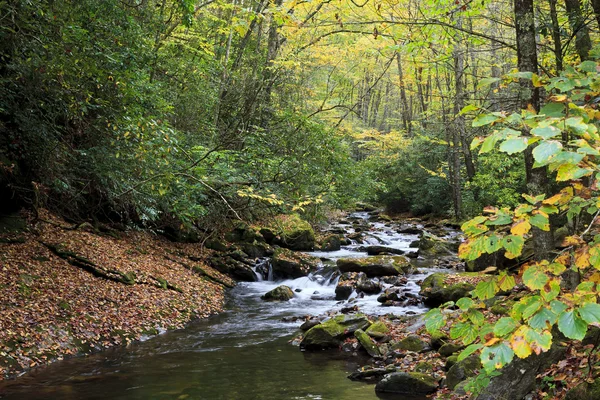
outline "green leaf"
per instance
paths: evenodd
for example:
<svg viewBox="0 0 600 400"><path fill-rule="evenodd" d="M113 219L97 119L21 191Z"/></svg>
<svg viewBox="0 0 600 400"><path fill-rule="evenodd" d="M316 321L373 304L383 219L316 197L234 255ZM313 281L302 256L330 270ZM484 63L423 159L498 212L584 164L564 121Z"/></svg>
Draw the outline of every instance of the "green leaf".
<svg viewBox="0 0 600 400"><path fill-rule="evenodd" d="M524 272L523 277L523 283L532 290L542 290L547 283L549 279L545 272L537 265L532 265Z"/></svg>
<svg viewBox="0 0 600 400"><path fill-rule="evenodd" d="M568 338L576 340L581 340L584 338L587 331L587 326L586 322L577 315L574 310L564 312L559 316L558 323L558 327L561 332Z"/></svg>
<svg viewBox="0 0 600 400"><path fill-rule="evenodd" d="M505 152L509 154L513 154L524 151L527 147L528 140L524 137L517 138L512 138L508 139L501 144L499 150Z"/></svg>
<svg viewBox="0 0 600 400"><path fill-rule="evenodd" d="M522 310L522 318L527 319L537 312L541 308L543 304L541 297L536 295L537 296L533 296L525 298L520 301L523 302L524 306Z"/></svg>
<svg viewBox="0 0 600 400"><path fill-rule="evenodd" d="M541 137L545 139L549 139L554 137L560 135L561 133L560 129L559 129L554 126L549 126L545 127L538 127L531 130L531 132L533 135Z"/></svg>
<svg viewBox="0 0 600 400"><path fill-rule="evenodd" d="M494 134L487 136L484 141L479 153L482 154L487 153L493 150L497 142L501 139L498 135Z"/></svg>
<svg viewBox="0 0 600 400"><path fill-rule="evenodd" d="M472 324L468 322L457 322L452 325L450 332L450 337L453 339L459 339L466 345L471 343L477 338L478 332L477 327Z"/></svg>
<svg viewBox="0 0 600 400"><path fill-rule="evenodd" d="M600 323L600 305L595 303L584 303L578 310L579 314L583 320L589 324Z"/></svg>
<svg viewBox="0 0 600 400"><path fill-rule="evenodd" d="M437 331L442 328L445 324L445 319L439 308L434 308L425 314L425 323L427 331L430 333Z"/></svg>
<svg viewBox="0 0 600 400"><path fill-rule="evenodd" d="M474 306L475 303L474 302L471 298L460 298L456 303L456 304L461 310L465 310L465 311Z"/></svg>
<svg viewBox="0 0 600 400"><path fill-rule="evenodd" d="M465 359L471 355L472 354L484 347L484 346L485 345L477 343L479 344L472 344L466 347L458 356L457 361L461 361Z"/></svg>
<svg viewBox="0 0 600 400"><path fill-rule="evenodd" d="M481 357L481 361L485 371L489 373L494 371L496 369L500 369L511 362L514 356L513 350L505 343L501 343L490 347L487 347L482 350Z"/></svg>
<svg viewBox="0 0 600 400"><path fill-rule="evenodd" d="M482 300L486 300L492 298L496 295L498 291L498 287L496 282L493 278L492 280L479 282L476 287L473 291L473 295L478 298Z"/></svg>
<svg viewBox="0 0 600 400"><path fill-rule="evenodd" d="M511 254L516 256L520 255L524 244L524 240L523 237L514 235L508 235L503 239L502 244L505 249Z"/></svg>
<svg viewBox="0 0 600 400"><path fill-rule="evenodd" d="M564 104L560 103L547 103L540 111L540 115L544 115L548 117L559 118L563 117L564 115L565 108Z"/></svg>
<svg viewBox="0 0 600 400"><path fill-rule="evenodd" d="M593 73L597 72L597 66L596 62L587 60L581 63L578 67L581 71L588 72L593 72Z"/></svg>
<svg viewBox="0 0 600 400"><path fill-rule="evenodd" d="M486 246L486 252L490 254L494 253L502 248L502 244L500 239L498 236L491 234L493 235L491 235L487 237Z"/></svg>
<svg viewBox="0 0 600 400"><path fill-rule="evenodd" d="M576 165L568 164L563 164L558 168L556 181L565 181L569 180L578 179L584 176L591 174L591 170L580 168Z"/></svg>
<svg viewBox="0 0 600 400"><path fill-rule="evenodd" d="M468 113L472 111L475 111L479 109L480 108L472 104L469 104L462 108L462 109L459 113L459 115L463 115Z"/></svg>
<svg viewBox="0 0 600 400"><path fill-rule="evenodd" d="M532 153L535 160L539 166L543 166L548 164L552 160L550 159L561 151L563 146L560 142L556 141L544 141L533 149Z"/></svg>
<svg viewBox="0 0 600 400"><path fill-rule="evenodd" d="M477 89L481 89L482 88L487 87L501 80L500 78L495 78L491 77L489 78L485 78L480 80L477 86Z"/></svg>
<svg viewBox="0 0 600 400"><path fill-rule="evenodd" d="M540 332L533 329L525 329L525 339L529 344L534 351L538 352L547 351L550 349L552 342L552 334L547 330Z"/></svg>
<svg viewBox="0 0 600 400"><path fill-rule="evenodd" d="M597 244L589 248L589 254L590 256L589 261L591 265L595 268L600 270L600 244Z"/></svg>
<svg viewBox="0 0 600 400"><path fill-rule="evenodd" d="M476 116L472 123L472 127L479 127L491 124L501 119L497 116L490 114L481 114Z"/></svg>
<svg viewBox="0 0 600 400"><path fill-rule="evenodd" d="M578 134L583 134L587 132L588 126L585 122L584 122L582 117L573 117L566 119L565 124L568 128L569 128L574 132Z"/></svg>
<svg viewBox="0 0 600 400"><path fill-rule="evenodd" d="M535 329L546 329L554 325L557 321L558 315L548 308L544 307L541 310L531 317L528 322L531 327Z"/></svg>
<svg viewBox="0 0 600 400"><path fill-rule="evenodd" d="M494 327L494 334L498 337L502 337L512 332L519 326L518 322L511 317L503 317L497 321Z"/></svg>
<svg viewBox="0 0 600 400"><path fill-rule="evenodd" d="M470 321L474 323L476 326L480 326L484 324L485 318L482 312L478 310L474 309L470 309L466 314Z"/></svg>
<svg viewBox="0 0 600 400"><path fill-rule="evenodd" d="M549 231L550 229L549 218L542 214L535 214L533 215L532 215L529 221L532 225L544 231Z"/></svg>

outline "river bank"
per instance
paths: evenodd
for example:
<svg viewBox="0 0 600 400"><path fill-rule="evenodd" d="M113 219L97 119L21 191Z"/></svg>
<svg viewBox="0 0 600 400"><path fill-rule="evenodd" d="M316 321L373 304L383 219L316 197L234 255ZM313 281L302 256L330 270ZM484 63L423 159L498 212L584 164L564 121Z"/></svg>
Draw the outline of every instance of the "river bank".
<svg viewBox="0 0 600 400"><path fill-rule="evenodd" d="M166 330L180 328L195 319L207 317L223 310L225 287L236 284L233 280L199 261L191 261L189 257L200 256L198 246L175 243L147 232L94 232L91 225L72 226L61 219L44 211L35 222L32 215L22 215L22 229L4 234L0 245L0 380L17 376L33 368L76 355L89 354L114 346L120 346L155 335Z"/></svg>

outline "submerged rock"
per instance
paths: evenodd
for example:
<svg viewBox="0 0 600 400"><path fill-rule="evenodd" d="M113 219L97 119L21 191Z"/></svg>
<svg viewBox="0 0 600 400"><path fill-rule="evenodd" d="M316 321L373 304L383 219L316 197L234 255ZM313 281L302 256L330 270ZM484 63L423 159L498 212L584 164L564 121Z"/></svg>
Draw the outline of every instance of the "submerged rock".
<svg viewBox="0 0 600 400"><path fill-rule="evenodd" d="M392 276L406 274L411 268L408 258L401 256L373 256L375 257L357 258L342 258L337 261L337 266L341 272L363 272L369 277Z"/></svg>
<svg viewBox="0 0 600 400"><path fill-rule="evenodd" d="M376 392L389 393L396 393L410 395L424 395L435 392L438 387L438 383L436 379L431 376L422 373L412 372L397 372L386 375L375 387Z"/></svg>
<svg viewBox="0 0 600 400"><path fill-rule="evenodd" d="M266 293L265 295L261 296L261 299L268 301L288 301L294 297L294 293L290 287L283 285L281 285Z"/></svg>
<svg viewBox="0 0 600 400"><path fill-rule="evenodd" d="M280 248L274 251L272 262L271 260L273 276L276 279L294 279L308 275L308 273L316 270L320 264L320 260L317 258L306 254L294 252L284 248Z"/></svg>
<svg viewBox="0 0 600 400"><path fill-rule="evenodd" d="M309 350L315 350L338 347L344 338L353 334L356 330L369 328L370 323L365 315L361 314L352 314L348 315L339 315L333 318L323 322L313 327L306 332L300 344L300 347Z"/></svg>

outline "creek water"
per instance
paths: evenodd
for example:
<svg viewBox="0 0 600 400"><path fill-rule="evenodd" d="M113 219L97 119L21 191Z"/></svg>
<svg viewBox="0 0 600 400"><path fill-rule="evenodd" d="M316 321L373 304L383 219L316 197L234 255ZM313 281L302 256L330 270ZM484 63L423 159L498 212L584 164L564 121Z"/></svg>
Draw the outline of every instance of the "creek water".
<svg viewBox="0 0 600 400"><path fill-rule="evenodd" d="M347 375L365 363L359 356L350 357L337 351L325 352L303 352L288 342L295 336L302 321L281 322L309 314L318 315L347 306L348 302L338 302L333 298L337 278L332 265L338 257L365 257L356 243L334 252L316 252L312 254L329 260L321 271L299 279L276 282L264 279L257 282L241 283L229 293L226 313L193 323L184 329L165 333L156 337L121 348L107 350L90 356L62 361L33 371L17 379L0 384L0 398L8 400L59 399L190 399L268 399L272 400L303 399L351 399L356 400L377 399L373 386L347 379ZM416 239L416 235L399 234L380 223L373 223L366 241L408 251L410 242ZM396 315L419 314L427 311L423 306L383 307L376 301L377 295L359 298L354 295L351 301L367 314L379 315L392 313ZM295 298L288 302L263 302L260 296L281 284L289 285L295 292ZM435 270L429 269L409 277L405 290L417 295L419 289L417 282ZM367 214L356 214L362 219Z"/></svg>

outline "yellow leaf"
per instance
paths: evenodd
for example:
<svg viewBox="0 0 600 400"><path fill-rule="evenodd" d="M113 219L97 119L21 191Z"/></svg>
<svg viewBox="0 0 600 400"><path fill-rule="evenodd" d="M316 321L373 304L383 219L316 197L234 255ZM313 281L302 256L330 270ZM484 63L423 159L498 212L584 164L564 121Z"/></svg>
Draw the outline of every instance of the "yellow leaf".
<svg viewBox="0 0 600 400"><path fill-rule="evenodd" d="M511 233L514 235L522 236L526 234L530 231L531 227L530 223L526 220L519 220L512 225L511 229Z"/></svg>
<svg viewBox="0 0 600 400"><path fill-rule="evenodd" d="M489 347L501 341L503 339L495 337L486 342L485 345L487 347Z"/></svg>
<svg viewBox="0 0 600 400"><path fill-rule="evenodd" d="M587 268L590 264L590 260L589 247L587 246L583 246L578 249L575 253L575 264L578 268L583 269Z"/></svg>
<svg viewBox="0 0 600 400"><path fill-rule="evenodd" d="M579 245L584 243L584 242L579 236L575 235L573 236L568 236L564 238L561 244L561 246L565 247Z"/></svg>
<svg viewBox="0 0 600 400"><path fill-rule="evenodd" d="M510 345L515 353L519 358L525 358L532 354L532 350L529 344L525 339L525 334L526 326L522 325L518 330L512 334L510 341Z"/></svg>

